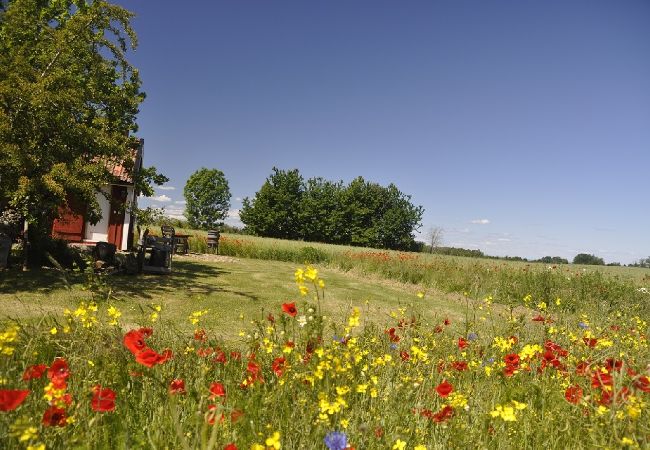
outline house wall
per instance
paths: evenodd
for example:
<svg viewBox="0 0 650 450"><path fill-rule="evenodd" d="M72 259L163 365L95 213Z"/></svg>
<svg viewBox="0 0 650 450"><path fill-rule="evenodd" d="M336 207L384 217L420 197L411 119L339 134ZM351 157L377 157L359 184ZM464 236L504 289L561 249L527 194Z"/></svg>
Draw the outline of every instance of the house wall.
<svg viewBox="0 0 650 450"><path fill-rule="evenodd" d="M133 219L130 213L127 208L124 220L123 232L122 239L121 250L127 250L128 248L130 224ZM134 202L135 191L133 187L129 186L127 189L127 194L126 205L136 204Z"/></svg>
<svg viewBox="0 0 650 450"><path fill-rule="evenodd" d="M110 204L109 200L111 192L111 186L102 187L101 191L109 197L107 199L102 193L97 193L96 196L100 206L102 218L97 224L93 225L87 222L86 225L85 240L95 242L104 241L108 241L108 229L110 213Z"/></svg>

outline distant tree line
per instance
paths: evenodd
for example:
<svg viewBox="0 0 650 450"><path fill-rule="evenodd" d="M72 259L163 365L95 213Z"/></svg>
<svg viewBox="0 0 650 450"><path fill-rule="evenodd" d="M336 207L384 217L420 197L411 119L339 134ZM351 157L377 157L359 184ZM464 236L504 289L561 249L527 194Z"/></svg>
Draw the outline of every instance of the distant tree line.
<svg viewBox="0 0 650 450"><path fill-rule="evenodd" d="M347 245L404 250L416 250L414 233L421 225L423 207L412 204L410 196L403 193L393 184L382 186L359 177L346 184L341 181L330 181L319 177L311 178L305 181L297 169L287 171L273 168L273 172L252 199L244 198L239 218L245 225L245 230L259 236Z"/></svg>

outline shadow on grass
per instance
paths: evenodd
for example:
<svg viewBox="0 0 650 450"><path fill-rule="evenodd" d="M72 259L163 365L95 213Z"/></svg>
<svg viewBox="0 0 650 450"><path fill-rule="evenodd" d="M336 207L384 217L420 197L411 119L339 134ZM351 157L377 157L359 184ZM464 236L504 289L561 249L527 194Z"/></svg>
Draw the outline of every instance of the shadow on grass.
<svg viewBox="0 0 650 450"><path fill-rule="evenodd" d="M117 294L147 299L164 294L185 296L198 295L208 295L221 292L240 296L255 301L259 298L253 294L231 290L217 285L217 279L221 275L230 273L215 266L188 261L174 261L171 275L156 275L148 274L132 275L110 275L105 278L106 282ZM23 272L18 268L14 268L0 272L0 293L7 294L36 293L43 294L64 289L65 284L60 273L55 270L43 269ZM68 279L72 285L82 285L88 280L84 274L69 274Z"/></svg>

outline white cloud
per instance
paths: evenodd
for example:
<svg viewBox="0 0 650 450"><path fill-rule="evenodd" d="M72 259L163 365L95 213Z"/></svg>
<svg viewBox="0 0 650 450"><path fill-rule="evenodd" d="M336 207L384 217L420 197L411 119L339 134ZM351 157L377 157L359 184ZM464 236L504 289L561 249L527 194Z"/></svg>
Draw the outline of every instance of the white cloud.
<svg viewBox="0 0 650 450"><path fill-rule="evenodd" d="M228 210L228 215L227 217L231 219L235 219L239 220L239 214L240 210L238 209Z"/></svg>
<svg viewBox="0 0 650 450"><path fill-rule="evenodd" d="M182 200L178 201L174 201L174 204L182 205L186 204L186 201Z"/></svg>
<svg viewBox="0 0 650 450"><path fill-rule="evenodd" d="M155 189L164 190L174 190L177 189L173 186L159 186Z"/></svg>
<svg viewBox="0 0 650 450"><path fill-rule="evenodd" d="M236 197L235 200L239 202L243 201L242 200L242 198L240 197Z"/></svg>
<svg viewBox="0 0 650 450"><path fill-rule="evenodd" d="M503 242L511 242L511 239L507 238L499 238L496 240Z"/></svg>
<svg viewBox="0 0 650 450"><path fill-rule="evenodd" d="M472 224L482 224L480 225L489 224L490 222L490 220L486 219L476 219L471 221Z"/></svg>
<svg viewBox="0 0 650 450"><path fill-rule="evenodd" d="M178 219L186 219L184 215L184 209L180 208L176 208L172 207L173 208L166 208L165 211L165 215L168 217Z"/></svg>
<svg viewBox="0 0 650 450"><path fill-rule="evenodd" d="M172 199L164 194L159 196L150 197L150 200L160 202L170 202Z"/></svg>

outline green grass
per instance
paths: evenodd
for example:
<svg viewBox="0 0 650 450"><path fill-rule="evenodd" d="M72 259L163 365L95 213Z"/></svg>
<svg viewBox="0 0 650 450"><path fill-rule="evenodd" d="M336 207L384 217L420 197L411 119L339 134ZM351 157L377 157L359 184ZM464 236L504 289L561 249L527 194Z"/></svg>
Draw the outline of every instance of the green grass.
<svg viewBox="0 0 650 450"><path fill-rule="evenodd" d="M251 318L260 316L269 311L276 311L283 302L296 301L299 306L312 297L301 297L292 276L297 264L274 261L226 258L216 262L204 261L191 257L177 256L173 263L173 274L169 276L157 275L119 276L98 277L104 284L100 293L88 288L87 276L83 274L71 275L72 288L67 290L56 271L10 272L0 283L0 300L4 317L37 320L47 313L52 313L60 316L65 308L74 310L81 301L95 301L101 306L113 305L123 313L123 321L128 324L149 325L153 305L161 305L160 319L173 323L180 329L187 331L193 328L188 319L193 311L210 310L204 321L206 326L219 330L220 336L228 340L237 340L239 329L248 325ZM417 287L376 279L372 279L331 269L322 269L321 274L327 281L326 300L323 304L323 314L338 319L348 313L351 307L357 306L367 311L369 320L385 322L393 310L419 303L424 316L428 318L447 316L460 317L462 304L457 296L431 292L422 300L417 297Z"/></svg>

